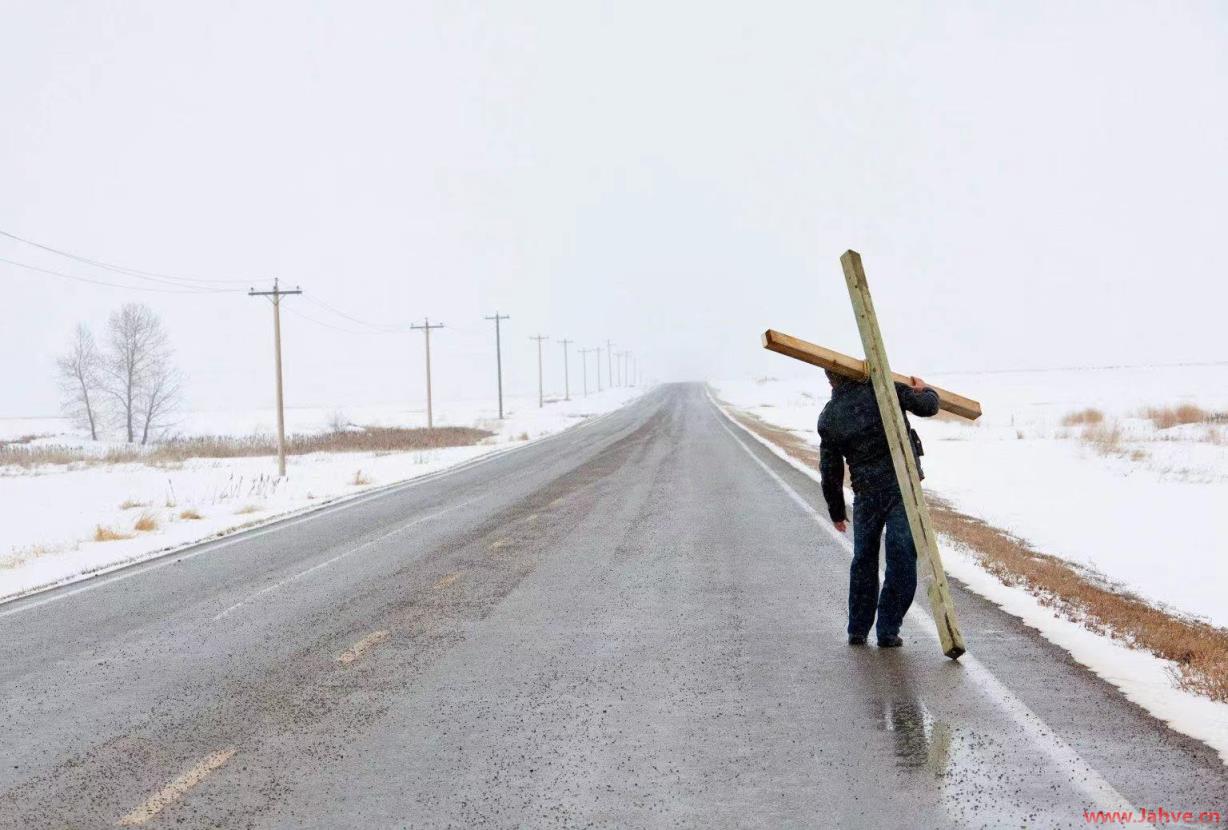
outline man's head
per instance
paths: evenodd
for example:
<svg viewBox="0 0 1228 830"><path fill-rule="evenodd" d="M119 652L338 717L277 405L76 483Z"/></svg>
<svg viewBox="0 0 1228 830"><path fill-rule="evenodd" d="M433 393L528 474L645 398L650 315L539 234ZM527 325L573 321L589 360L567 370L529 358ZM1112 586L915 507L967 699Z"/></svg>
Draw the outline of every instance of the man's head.
<svg viewBox="0 0 1228 830"><path fill-rule="evenodd" d="M852 379L847 377L825 369L824 372L832 388L835 389L839 388L844 385L854 383Z"/></svg>

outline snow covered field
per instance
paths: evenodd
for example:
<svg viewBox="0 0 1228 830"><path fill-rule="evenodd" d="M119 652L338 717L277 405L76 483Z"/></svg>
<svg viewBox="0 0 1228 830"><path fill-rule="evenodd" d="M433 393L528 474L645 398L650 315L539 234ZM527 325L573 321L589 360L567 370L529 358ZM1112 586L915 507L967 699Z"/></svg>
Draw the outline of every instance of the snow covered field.
<svg viewBox="0 0 1228 830"><path fill-rule="evenodd" d="M274 457L204 458L155 465L147 463L46 465L31 469L0 465L0 500L4 518L0 525L0 599L147 558L154 554L351 495L437 471L489 453L517 446L618 408L645 390L620 388L537 407L537 399L505 399L506 420L499 421L493 403L443 403L435 408L435 425L479 427L495 434L478 445L415 451L307 454L287 457L287 478L278 480ZM349 407L343 409L287 409L287 434L328 432L336 420L363 426L425 427L425 413L420 404ZM269 411L186 413L175 431L185 436L271 434L275 427L275 412ZM0 419L0 441L40 435L26 445L71 445L101 457L113 443L89 441L59 418ZM119 538L95 542L101 529Z"/></svg>
<svg viewBox="0 0 1228 830"><path fill-rule="evenodd" d="M1146 408L1191 403L1211 412L1228 413L1228 366L1220 366L1096 369L926 376L925 380L980 400L985 414L975 423L957 419L912 419L925 444L926 487L960 510L1025 539L1038 549L1094 571L1151 602L1228 627L1228 605L1222 600L1228 580L1228 538L1220 525L1228 498L1228 421L1160 427L1141 415ZM829 391L823 373L816 369L800 377L714 382L718 397L773 424L791 429L817 446L816 419ZM1064 417L1090 407L1104 414L1100 423L1064 425Z"/></svg>

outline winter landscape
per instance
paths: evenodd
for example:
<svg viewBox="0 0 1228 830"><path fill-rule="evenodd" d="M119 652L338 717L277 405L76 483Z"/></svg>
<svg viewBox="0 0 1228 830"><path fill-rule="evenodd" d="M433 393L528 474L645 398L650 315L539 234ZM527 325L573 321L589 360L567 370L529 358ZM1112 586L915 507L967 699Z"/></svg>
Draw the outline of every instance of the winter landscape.
<svg viewBox="0 0 1228 830"><path fill-rule="evenodd" d="M1222 825L1228 812L1228 448L1228 246L1228 8L1209 0L1001 4L444 2L52 0L4 5L0 22L0 642L0 829L125 828L1032 828Z"/></svg>
<svg viewBox="0 0 1228 830"><path fill-rule="evenodd" d="M0 560L0 600L136 562L154 554L257 525L373 489L382 488L537 440L610 411L637 396L637 388L623 387L565 401L553 398L541 409L536 399L518 398L505 401L506 417L500 420L490 402L444 405L434 416L454 428L439 437L413 434L425 431L425 410L421 403L329 409L288 409L285 426L294 439L320 439L321 449L289 456L287 477L278 477L275 457L267 448L275 445L275 415L272 411L178 413L175 441L160 439L131 451L122 439L92 441L70 418L0 419L0 497L9 513ZM337 432L374 443L387 442L387 449L331 450Z"/></svg>

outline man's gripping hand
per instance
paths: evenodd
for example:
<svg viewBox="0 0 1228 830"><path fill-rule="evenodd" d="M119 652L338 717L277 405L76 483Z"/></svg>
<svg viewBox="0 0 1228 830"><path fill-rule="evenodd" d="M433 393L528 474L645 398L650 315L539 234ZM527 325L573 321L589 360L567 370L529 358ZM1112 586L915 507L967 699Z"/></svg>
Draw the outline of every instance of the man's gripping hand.
<svg viewBox="0 0 1228 830"><path fill-rule="evenodd" d="M847 520L841 520L843 521L833 522L833 525L838 532L845 533L847 530L848 523Z"/></svg>

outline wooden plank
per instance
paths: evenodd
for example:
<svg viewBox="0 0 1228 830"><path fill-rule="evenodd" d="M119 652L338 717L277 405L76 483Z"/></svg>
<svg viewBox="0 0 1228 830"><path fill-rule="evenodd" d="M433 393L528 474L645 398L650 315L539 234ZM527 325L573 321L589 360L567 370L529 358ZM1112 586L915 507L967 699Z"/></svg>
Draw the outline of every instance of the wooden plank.
<svg viewBox="0 0 1228 830"><path fill-rule="evenodd" d="M929 577L927 589L943 653L954 660L966 651L941 560L902 410L900 405L859 254L851 250L841 256L841 262L866 356L866 364L882 416L894 467L906 510L919 561L928 565Z"/></svg>
<svg viewBox="0 0 1228 830"><path fill-rule="evenodd" d="M761 337L764 348L857 380L865 380L868 376L865 361L768 328ZM979 418L983 412L979 402L936 386L931 386L939 395L940 408L953 414L972 420ZM894 372L892 377L899 382L908 383L910 377Z"/></svg>

